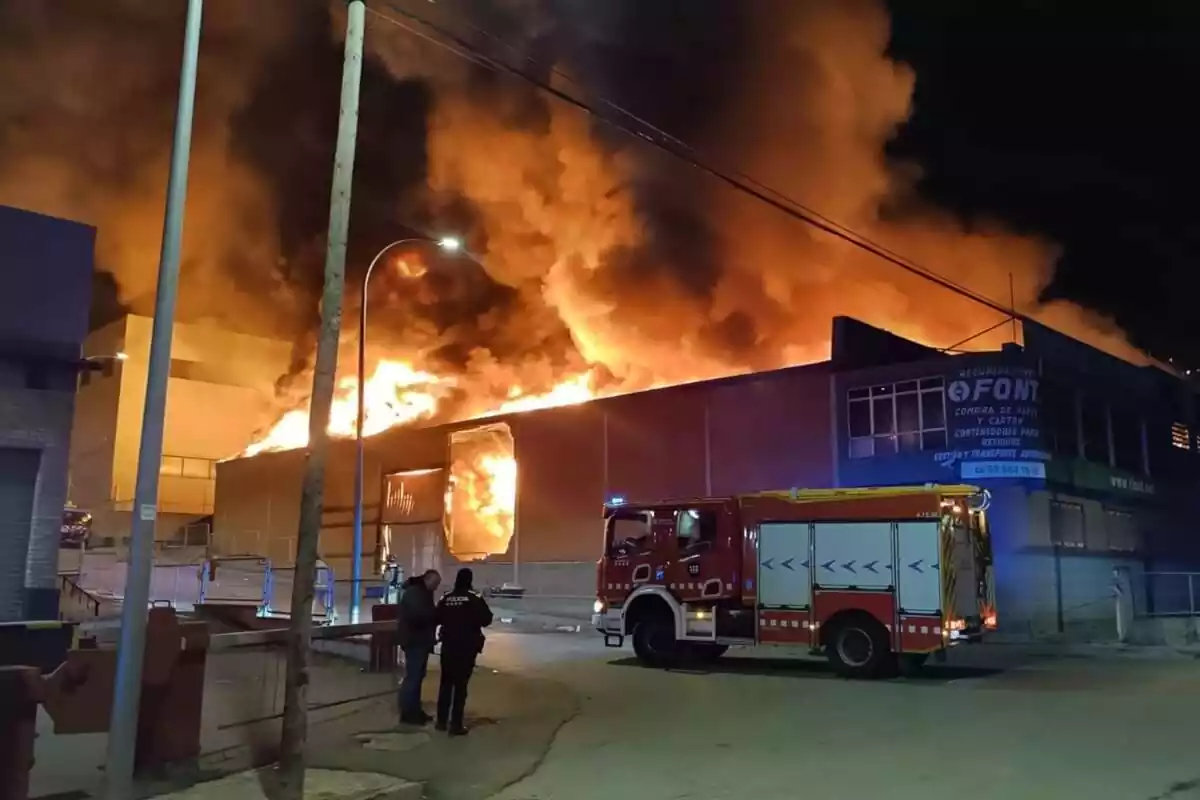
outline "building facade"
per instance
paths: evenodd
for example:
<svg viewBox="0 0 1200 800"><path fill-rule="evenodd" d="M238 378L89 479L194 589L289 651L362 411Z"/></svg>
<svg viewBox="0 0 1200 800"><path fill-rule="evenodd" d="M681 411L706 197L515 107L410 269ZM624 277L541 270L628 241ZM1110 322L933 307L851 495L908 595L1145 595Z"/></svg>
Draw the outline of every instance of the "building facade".
<svg viewBox="0 0 1200 800"><path fill-rule="evenodd" d="M387 432L368 440L364 575L387 553L410 569L452 569L459 560L473 560L482 584L518 583L532 593L565 598L591 596L601 541L601 505L617 497L632 502L800 487L852 487L927 483L971 483L989 490L1000 607L1006 631L1020 637L1083 634L1113 626L1112 573L1115 566L1139 572L1197 562L1188 544L1186 500L1193 496L1200 465L1194 424L1195 400L1188 385L1164 371L1126 364L1031 323L1025 326L1024 347L957 355L939 353L844 317L835 322L830 362L609 398L579 405L447 425ZM219 464L214 538L229 552L268 552L285 558L294 538L303 453L277 453ZM471 506L457 501L471 477L459 471L467 439L486 429L493 438L501 427L516 469L508 539L484 553L461 544ZM349 442L337 442L327 475L322 557L344 573L351 549L352 449Z"/></svg>
<svg viewBox="0 0 1200 800"><path fill-rule="evenodd" d="M93 267L94 230L88 226L0 206L0 263L5 282L0 311L0 621L57 618L59 536L67 490L67 467L77 374L82 367L81 346L87 329Z"/></svg>
<svg viewBox="0 0 1200 800"><path fill-rule="evenodd" d="M240 453L273 418L274 381L287 370L291 347L289 343L245 335L210 326L179 323L174 328L159 488L159 515L155 539L205 543L213 508L217 461ZM93 536L118 541L129 536L146 387L153 318L129 315L88 335L83 350L102 367L81 377L76 408L70 460L70 501L93 514Z"/></svg>
<svg viewBox="0 0 1200 800"><path fill-rule="evenodd" d="M1006 631L1020 635L1095 635L1111 632L1113 568L1125 568L1137 575L1169 565L1195 564L1184 506L1200 472L1200 449L1193 434L1194 396L1186 383L1154 367L1135 367L1034 324L1024 324L1024 347L1010 346L999 352L949 356L934 352L900 363L849 363L835 370L834 389L838 444L837 483L846 486L961 482L981 485L992 493L991 522L996 558L998 604L1007 620ZM1153 599L1143 595L1134 602L1142 607ZM1147 582L1139 579L1133 583L1144 591Z"/></svg>

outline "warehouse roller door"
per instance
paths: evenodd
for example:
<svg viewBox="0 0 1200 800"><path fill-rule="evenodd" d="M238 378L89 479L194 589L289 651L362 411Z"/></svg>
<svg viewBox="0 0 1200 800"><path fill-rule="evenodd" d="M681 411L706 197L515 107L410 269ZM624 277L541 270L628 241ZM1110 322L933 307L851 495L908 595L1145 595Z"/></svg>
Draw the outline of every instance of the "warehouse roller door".
<svg viewBox="0 0 1200 800"><path fill-rule="evenodd" d="M41 454L38 450L12 448L0 448L0 621L9 621L22 618L25 590L25 568L30 541L34 495Z"/></svg>

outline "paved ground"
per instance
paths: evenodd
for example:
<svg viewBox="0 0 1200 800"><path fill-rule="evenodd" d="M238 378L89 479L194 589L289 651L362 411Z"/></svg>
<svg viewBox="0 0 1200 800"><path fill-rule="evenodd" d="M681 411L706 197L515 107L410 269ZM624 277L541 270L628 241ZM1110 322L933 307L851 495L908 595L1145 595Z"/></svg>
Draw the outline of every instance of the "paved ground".
<svg viewBox="0 0 1200 800"><path fill-rule="evenodd" d="M376 773L348 773L341 771L313 769L306 772L304 796L313 800L411 800L421 800L424 792L419 784ZM162 800L209 800L214 797L223 800L265 800L275 795L277 783L275 774L270 770L253 770L238 773L206 783L161 795Z"/></svg>
<svg viewBox="0 0 1200 800"><path fill-rule="evenodd" d="M283 707L283 662L280 650L255 649L244 652L213 654L206 669L206 690L201 742L206 758L215 765L230 759L230 765L253 762L270 753L278 739L278 717ZM39 714L38 735L32 779L34 796L74 791L94 791L101 781L107 743L107 734L55 736L52 721L44 711ZM382 696L390 701L395 682L393 676L364 674L357 666L317 653L313 659L309 697L312 721L317 725L339 720Z"/></svg>
<svg viewBox="0 0 1200 800"><path fill-rule="evenodd" d="M446 800L685 800L818 796L829 798L896 797L997 799L1200 800L1200 759L1195 748L1200 725L1200 660L1166 652L1089 647L1032 649L1013 646L964 648L946 666L934 666L921 678L872 683L846 682L833 677L821 663L783 658L780 653L733 654L707 673L651 671L633 664L627 651L608 651L589 633L516 634L511 629L492 632L469 705L478 728L464 741L395 727L391 699L355 701L326 709L311 749L312 766L351 769L426 781L428 797ZM221 751L224 761L206 766L218 770L241 769L246 746L235 744Z"/></svg>
<svg viewBox="0 0 1200 800"><path fill-rule="evenodd" d="M387 697L341 703L316 712L310 751L311 767L368 772L424 782L433 800L547 800L621 797L625 800L732 800L754 796L977 798L1171 800L1200 797L1200 765L1195 744L1200 721L1200 661L1157 653L1077 649L1067 656L1015 647L969 648L921 678L874 683L846 682L832 676L822 664L765 653L733 655L708 672L661 672L635 666L624 651L605 650L588 634L493 632L472 691L470 710L476 729L464 741L395 726L389 679L360 676L343 663L340 693L386 691ZM246 768L254 737L210 751L190 782ZM260 726L258 742L277 742L277 730ZM431 701L437 672L426 687ZM208 732L206 747L220 739ZM335 685L331 672L321 682Z"/></svg>
<svg viewBox="0 0 1200 800"><path fill-rule="evenodd" d="M520 677L523 670L596 656L596 644L591 637L555 634L526 635L500 631L491 634L483 663L472 683L469 716L479 728L466 742L397 727L395 705L395 676L363 673L358 665L316 653L310 695L309 766L386 775L409 780L432 781L441 796L483 798L524 776L542 758L558 728L577 711L575 693L553 682ZM193 768L142 785L139 796L158 796L274 760L279 735L278 715L282 710L283 673L278 651L255 650L214 655L208 664L201 761ZM48 716L40 718L31 791L34 798L76 792L98 794L102 781L107 735L56 736ZM427 705L431 708L439 679L436 658L425 687ZM218 784L209 794L187 795L235 800ZM463 770L464 759L472 764L472 770Z"/></svg>
<svg viewBox="0 0 1200 800"><path fill-rule="evenodd" d="M722 800L726 798L818 796L828 798L896 797L947 798L1074 798L1136 800L1200 798L1200 763L1195 738L1200 725L1200 662L1178 658L1163 660L1106 654L1059 659L1031 658L1017 648L980 648L951 666L934 667L925 678L866 684L839 680L818 664L774 658L731 657L708 674L650 671L619 658L540 670L578 689L583 695L581 713L563 728L537 772L497 795L496 800L582 800L617 797L634 800Z"/></svg>

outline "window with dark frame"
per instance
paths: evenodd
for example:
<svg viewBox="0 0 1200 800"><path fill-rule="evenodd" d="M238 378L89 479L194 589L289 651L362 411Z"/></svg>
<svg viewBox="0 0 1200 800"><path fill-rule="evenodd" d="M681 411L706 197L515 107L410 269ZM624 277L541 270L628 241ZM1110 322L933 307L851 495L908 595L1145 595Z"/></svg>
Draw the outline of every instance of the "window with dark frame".
<svg viewBox="0 0 1200 800"><path fill-rule="evenodd" d="M1052 500L1050 504L1050 535L1052 544L1063 547L1076 548L1086 548L1086 542L1083 506L1077 503Z"/></svg>
<svg viewBox="0 0 1200 800"><path fill-rule="evenodd" d="M1171 443L1173 447L1184 450L1188 450L1192 448L1192 436L1188 425L1181 422L1174 422L1171 427Z"/></svg>
<svg viewBox="0 0 1200 800"><path fill-rule="evenodd" d="M160 475L167 477L176 477L211 480L216 478L216 460L209 459L163 455L160 464Z"/></svg>
<svg viewBox="0 0 1200 800"><path fill-rule="evenodd" d="M1135 516L1131 513L1117 509L1105 508L1105 526L1108 549L1132 553L1140 548L1140 539L1137 529Z"/></svg>
<svg viewBox="0 0 1200 800"><path fill-rule="evenodd" d="M1093 397L1086 396L1082 399L1081 408L1081 415L1083 442L1083 453L1085 460L1101 464L1110 464L1109 435L1107 409L1103 402Z"/></svg>
<svg viewBox="0 0 1200 800"><path fill-rule="evenodd" d="M651 520L648 514L637 514L635 515L619 515L609 518L607 525L609 542L608 547L609 556L618 557L627 556L643 548L649 543L651 532Z"/></svg>
<svg viewBox="0 0 1200 800"><path fill-rule="evenodd" d="M1075 392L1068 387L1056 384L1044 384L1042 389L1044 424L1043 429L1048 449L1054 454L1070 457L1078 457L1079 451L1078 418Z"/></svg>
<svg viewBox="0 0 1200 800"><path fill-rule="evenodd" d="M678 541L678 548L681 552L691 549L695 549L703 543L716 541L717 515L713 509L687 509L676 513L676 534Z"/></svg>
<svg viewBox="0 0 1200 800"><path fill-rule="evenodd" d="M1136 413L1114 407L1110 409L1114 466L1118 468L1130 472L1142 474L1146 471L1143 456L1141 419Z"/></svg>
<svg viewBox="0 0 1200 800"><path fill-rule="evenodd" d="M849 434L849 458L863 458L907 452L943 450L947 447L947 436L944 377L933 377L852 389L847 393L847 415Z"/></svg>

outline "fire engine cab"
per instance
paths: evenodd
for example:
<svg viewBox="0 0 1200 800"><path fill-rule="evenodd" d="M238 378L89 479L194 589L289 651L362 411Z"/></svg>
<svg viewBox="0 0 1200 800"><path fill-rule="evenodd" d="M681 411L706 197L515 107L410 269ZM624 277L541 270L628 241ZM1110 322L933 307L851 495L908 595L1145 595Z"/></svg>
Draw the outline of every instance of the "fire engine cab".
<svg viewBox="0 0 1200 800"><path fill-rule="evenodd" d="M638 658L651 666L669 666L681 660L718 659L730 646L789 645L824 654L841 675L866 679L919 668L931 653L943 656L947 648L977 639L996 626L991 547L985 515L989 494L973 486L926 485L838 490L796 490L634 505L614 501L605 506L604 554L599 563L594 622L609 646L620 647L629 636Z"/></svg>

